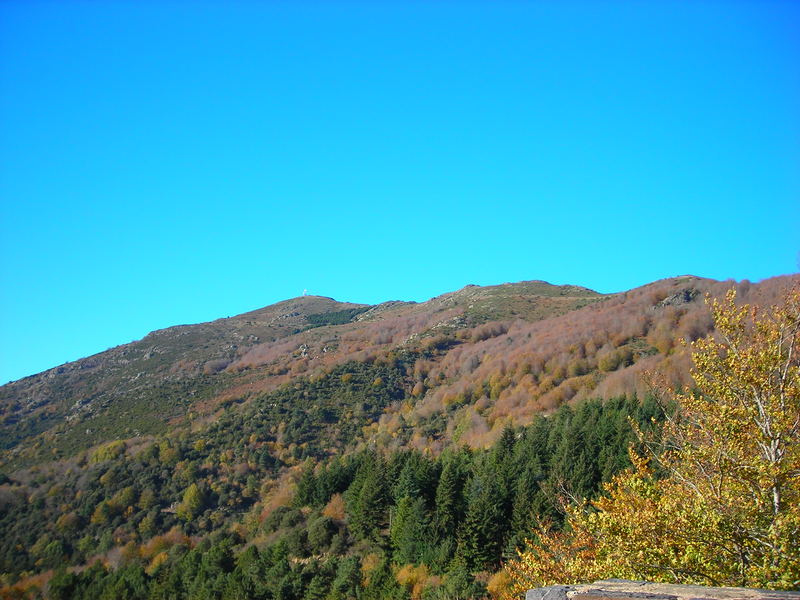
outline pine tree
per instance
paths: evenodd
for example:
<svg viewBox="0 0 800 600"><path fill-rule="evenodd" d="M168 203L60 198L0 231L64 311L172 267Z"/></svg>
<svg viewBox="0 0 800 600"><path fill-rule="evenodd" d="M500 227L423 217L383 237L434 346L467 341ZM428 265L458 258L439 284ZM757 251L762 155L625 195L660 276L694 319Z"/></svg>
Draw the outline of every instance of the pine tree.
<svg viewBox="0 0 800 600"><path fill-rule="evenodd" d="M457 554L463 558L468 569L472 571L478 571L490 568L499 562L504 531L497 525L503 521L501 502L495 481L490 474L477 474L471 482L466 514L464 521L459 529L459 542Z"/></svg>
<svg viewBox="0 0 800 600"><path fill-rule="evenodd" d="M429 520L426 512L424 499L420 497L405 496L398 503L392 521L390 536L394 550L393 559L400 564L413 563L419 563L430 541L429 536Z"/></svg>
<svg viewBox="0 0 800 600"><path fill-rule="evenodd" d="M386 510L388 502L388 493L385 472L385 465L380 457L372 451L365 454L354 481L345 496L350 527L354 535L362 539L378 539L379 531L386 525Z"/></svg>
<svg viewBox="0 0 800 600"><path fill-rule="evenodd" d="M364 600L400 600L407 597L405 590L399 584L395 578L388 560L384 557L380 562L369 574L369 582L358 597Z"/></svg>
<svg viewBox="0 0 800 600"><path fill-rule="evenodd" d="M360 587L361 575L358 557L353 556L345 558L339 563L335 577L331 585L329 596L330 600L345 600L357 597L357 593Z"/></svg>
<svg viewBox="0 0 800 600"><path fill-rule="evenodd" d="M297 485L293 504L299 507L316 504L317 496L318 480L314 473L314 464L309 458L305 464Z"/></svg>
<svg viewBox="0 0 800 600"><path fill-rule="evenodd" d="M435 530L440 539L455 535L457 524L461 522L463 518L464 503L462 497L462 491L464 483L464 473L458 455L450 455L443 459L444 464L436 490L435 501Z"/></svg>

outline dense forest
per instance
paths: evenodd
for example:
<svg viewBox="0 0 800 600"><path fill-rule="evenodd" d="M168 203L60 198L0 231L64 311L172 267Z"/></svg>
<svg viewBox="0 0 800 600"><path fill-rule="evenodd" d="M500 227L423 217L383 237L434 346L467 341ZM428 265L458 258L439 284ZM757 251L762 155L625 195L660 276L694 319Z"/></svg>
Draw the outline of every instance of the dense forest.
<svg viewBox="0 0 800 600"><path fill-rule="evenodd" d="M484 595L488 574L498 569L502 558L515 555L537 517L560 521L562 503L572 496L591 496L621 468L628 465L627 448L634 438L629 418L647 428L662 412L655 402L621 398L608 401L586 401L574 408L566 406L524 428L507 428L496 444L484 451L458 447L433 457L411 449L383 453L373 448L319 462L307 459L300 464L294 496L270 510L256 503L259 482L275 472L275 465L260 460L256 451L252 468L214 472L198 458L199 437L174 444L155 442L131 456L122 448L104 447L90 469L63 478L57 489L42 490L35 513L23 501L6 513L2 525L13 539L27 539L29 551L4 544L3 570L22 564L58 569L63 563L85 563L93 555L123 544L110 566L97 565L80 573L57 572L49 586L52 598L302 598L468 597ZM250 439L249 429L219 427L220 437L204 436L205 447L227 447L233 435ZM234 527L219 527L237 513L245 516ZM177 495L183 498L176 506L169 502ZM54 528L47 526L59 512Z"/></svg>
<svg viewBox="0 0 800 600"><path fill-rule="evenodd" d="M656 436L675 406L651 394L652 386L692 391L687 344L714 333L715 326L703 296L720 297L733 283L679 277L608 297L580 288L533 282L481 289L475 286L419 304L396 302L370 307L305 297L229 319L155 332L143 340L3 387L0 396L3 451L0 460L0 590L8 598L480 598L508 588L502 567L530 547L530 538L572 528L571 506L599 495L631 462L630 449L642 451L642 435ZM790 277L735 286L740 298L769 305L793 283Z"/></svg>

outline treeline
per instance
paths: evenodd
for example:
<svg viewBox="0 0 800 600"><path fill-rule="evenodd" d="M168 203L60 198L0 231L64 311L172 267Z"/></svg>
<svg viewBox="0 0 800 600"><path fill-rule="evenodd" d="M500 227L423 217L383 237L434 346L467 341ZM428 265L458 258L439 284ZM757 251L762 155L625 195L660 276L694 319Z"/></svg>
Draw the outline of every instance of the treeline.
<svg viewBox="0 0 800 600"><path fill-rule="evenodd" d="M357 315L369 310L369 306L364 307L359 307L324 313L310 314L305 317L311 327L317 327L329 325L339 325L351 322Z"/></svg>
<svg viewBox="0 0 800 600"><path fill-rule="evenodd" d="M198 521L214 522L204 503L220 502L203 496L202 485L195 485L198 495L193 499L188 486L180 503L185 514L159 524L161 530L172 523L172 531L117 547L116 570L97 564L79 573L57 572L49 583L49 598L256 598L307 599L371 598L463 598L484 596L489 578L505 558L514 556L538 518L560 523L560 502L571 497L593 496L612 475L627 465L627 446L635 440L630 419L645 428L662 415L656 402L622 398L608 401L586 401L574 408L564 406L549 418L540 417L525 428L506 428L498 441L487 450L452 448L435 457L415 450L380 451L371 448L325 460L306 458L293 498L247 522L247 527L212 527L206 534ZM112 521L108 530L121 527L119 521Z"/></svg>

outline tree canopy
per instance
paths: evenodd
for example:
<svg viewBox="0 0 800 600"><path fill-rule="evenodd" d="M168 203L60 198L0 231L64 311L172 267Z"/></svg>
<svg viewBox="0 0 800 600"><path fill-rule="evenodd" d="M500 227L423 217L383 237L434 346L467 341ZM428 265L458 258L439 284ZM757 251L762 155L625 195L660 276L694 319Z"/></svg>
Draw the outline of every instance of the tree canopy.
<svg viewBox="0 0 800 600"><path fill-rule="evenodd" d="M526 588L559 583L563 584L612 577L672 582L788 589L800 588L800 316L800 290L793 291L781 305L763 314L748 305L736 306L734 291L723 301L710 303L718 334L692 343L695 388L687 393L673 393L678 409L665 423L657 440L649 438L650 454L630 453L634 467L614 477L601 498L567 508L567 530L554 530L542 523L517 560L508 561L499 595L509 596Z"/></svg>

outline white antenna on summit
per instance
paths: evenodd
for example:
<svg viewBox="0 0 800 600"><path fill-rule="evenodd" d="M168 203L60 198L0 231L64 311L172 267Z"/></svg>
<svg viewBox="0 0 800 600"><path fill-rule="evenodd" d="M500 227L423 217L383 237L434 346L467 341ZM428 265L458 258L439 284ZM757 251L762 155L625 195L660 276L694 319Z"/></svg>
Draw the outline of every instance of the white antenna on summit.
<svg viewBox="0 0 800 600"><path fill-rule="evenodd" d="M308 292L307 288L306 290L305 288L303 291L303 296L306 296Z"/></svg>

